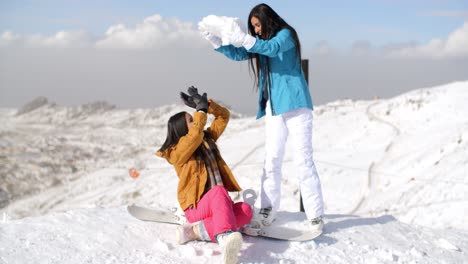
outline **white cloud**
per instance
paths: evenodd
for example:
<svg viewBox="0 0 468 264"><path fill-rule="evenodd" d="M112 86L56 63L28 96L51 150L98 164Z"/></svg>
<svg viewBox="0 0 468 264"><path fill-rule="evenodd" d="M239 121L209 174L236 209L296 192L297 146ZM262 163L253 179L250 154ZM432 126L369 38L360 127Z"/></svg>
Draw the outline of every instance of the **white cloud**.
<svg viewBox="0 0 468 264"><path fill-rule="evenodd" d="M112 26L106 31L105 38L96 43L96 47L113 48L140 48L161 47L187 40L191 41L200 42L200 36L197 30L195 30L191 23L183 22L175 18L169 19L165 19L157 14L145 19L142 23L138 24L133 28L129 28L124 25L120 24Z"/></svg>
<svg viewBox="0 0 468 264"><path fill-rule="evenodd" d="M17 40L20 36L10 31L7 31L3 33L1 37L2 41L12 41Z"/></svg>
<svg viewBox="0 0 468 264"><path fill-rule="evenodd" d="M434 39L423 45L414 45L391 50L389 53L391 56L404 57L421 57L444 58L448 58L463 57L468 56L468 22L465 22L462 27L459 28L454 31L445 39Z"/></svg>
<svg viewBox="0 0 468 264"><path fill-rule="evenodd" d="M17 42L22 37L10 31L4 31L0 37L0 47L4 47Z"/></svg>
<svg viewBox="0 0 468 264"><path fill-rule="evenodd" d="M34 35L24 36L19 35L9 31L5 31L1 36L0 41L1 46L13 45L17 46L38 47L74 47L87 46L91 45L91 38L87 32L83 31L61 31L52 36L46 36L38 34Z"/></svg>
<svg viewBox="0 0 468 264"><path fill-rule="evenodd" d="M128 48L132 49L147 48L157 48L171 46L181 43L184 45L194 45L199 46L207 43L201 37L191 22L184 22L176 18L164 18L157 14L145 19L134 27L129 27L123 24L118 24L110 26L103 37L94 40L89 34L84 31L61 31L52 36L36 35L32 35L22 36L10 31L4 32L0 38L0 46L7 46L9 45L35 47L73 47L94 46L100 48Z"/></svg>
<svg viewBox="0 0 468 264"><path fill-rule="evenodd" d="M83 31L58 31L54 36L48 37L43 37L39 36L36 42L40 43L45 46L64 47L76 46L89 45L91 41L89 34Z"/></svg>

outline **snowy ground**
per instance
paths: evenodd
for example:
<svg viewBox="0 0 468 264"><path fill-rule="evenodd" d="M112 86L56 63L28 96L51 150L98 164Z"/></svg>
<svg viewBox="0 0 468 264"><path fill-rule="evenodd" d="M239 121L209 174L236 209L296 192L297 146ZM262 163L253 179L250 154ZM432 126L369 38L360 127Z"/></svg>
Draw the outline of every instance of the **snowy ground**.
<svg viewBox="0 0 468 264"><path fill-rule="evenodd" d="M175 226L138 221L127 214L125 207L109 208L79 209L32 218L27 218L7 223L2 226L0 245L0 261L7 263L184 263L220 263L221 256L216 243L194 242L180 246L174 242ZM327 215L327 229L324 235L312 241L304 242L287 242L251 237L246 237L239 260L243 263L462 263L467 260L466 250L468 246L467 233L453 230L436 231L401 223L391 216L383 216L375 218L356 217L344 215Z"/></svg>
<svg viewBox="0 0 468 264"><path fill-rule="evenodd" d="M314 138L315 160L322 181L326 210L326 230L320 238L304 243L278 241L247 237L240 258L241 263L468 263L468 112L468 82L459 82L438 87L416 90L391 99L367 101L339 101L315 107ZM180 105L170 105L154 109L118 110L103 104L93 104L67 109L50 103L18 115L15 109L0 110L0 177L0 206L9 205L0 210L0 263L218 263L221 257L216 244L195 241L181 247L174 242L175 226L137 221L127 214L124 206L134 203L147 206L169 208L176 204L175 194L177 178L172 168L163 160L151 155L164 141L167 118L176 112L188 109ZM262 120L257 121L252 117L234 116L219 143L222 154L243 187L259 190L262 163L264 129ZM282 220L299 221L297 214L299 196L292 155L288 150L283 168ZM136 179L129 178L127 170L133 166L141 168L141 176Z"/></svg>

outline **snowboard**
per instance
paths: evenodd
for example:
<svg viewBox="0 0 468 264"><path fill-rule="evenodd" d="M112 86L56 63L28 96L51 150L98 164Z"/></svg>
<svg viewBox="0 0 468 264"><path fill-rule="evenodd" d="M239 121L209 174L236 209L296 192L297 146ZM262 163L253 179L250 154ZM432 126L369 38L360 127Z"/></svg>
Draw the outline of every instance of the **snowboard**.
<svg viewBox="0 0 468 264"><path fill-rule="evenodd" d="M131 205L127 207L128 212L134 217L140 220L145 221L157 222L161 223L176 224L182 225L187 221L183 218L175 214L175 209L169 209L165 210L142 207L135 205Z"/></svg>
<svg viewBox="0 0 468 264"><path fill-rule="evenodd" d="M262 237L280 240L293 241L306 241L311 240L321 235L322 231L320 230L309 230L290 227L273 225L271 226L259 228L253 228L248 226L248 225L239 229L241 233L251 236ZM143 207L135 205L131 205L127 207L129 213L138 220L180 225L187 222L184 216L176 214L176 210L166 209L156 209Z"/></svg>

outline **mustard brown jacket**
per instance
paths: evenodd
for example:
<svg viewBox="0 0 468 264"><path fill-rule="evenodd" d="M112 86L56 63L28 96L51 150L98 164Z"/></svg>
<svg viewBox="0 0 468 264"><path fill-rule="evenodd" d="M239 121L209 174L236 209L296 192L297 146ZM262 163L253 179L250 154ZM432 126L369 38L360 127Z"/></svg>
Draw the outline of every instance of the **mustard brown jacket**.
<svg viewBox="0 0 468 264"><path fill-rule="evenodd" d="M207 120L207 114L203 112L195 112L193 116L193 126L189 129L188 134L180 138L177 144L168 148L162 152L158 151L156 155L166 159L169 163L173 165L179 178L177 193L179 203L182 209L185 210L190 207L195 208L202 196L204 191L208 176L204 162L195 158L194 153L203 141L205 131L204 130ZM216 142L228 124L230 116L230 112L225 108L210 100L208 112L214 115L215 119L207 130L210 134L211 138ZM240 191L241 189L228 166L223 159L219 155L218 165L224 186L229 191Z"/></svg>

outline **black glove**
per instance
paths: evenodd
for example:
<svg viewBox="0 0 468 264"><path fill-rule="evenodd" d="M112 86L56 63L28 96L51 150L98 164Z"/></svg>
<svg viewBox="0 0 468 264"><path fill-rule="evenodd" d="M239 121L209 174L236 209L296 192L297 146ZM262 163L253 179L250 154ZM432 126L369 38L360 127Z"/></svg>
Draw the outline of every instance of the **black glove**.
<svg viewBox="0 0 468 264"><path fill-rule="evenodd" d="M188 94L191 96L198 96L196 95L200 96L198 92L198 89L196 87L192 86L190 86L187 90Z"/></svg>
<svg viewBox="0 0 468 264"><path fill-rule="evenodd" d="M208 108L208 104L207 93L203 93L203 95L202 96L198 95L200 97L198 98L192 96L194 103L195 101L196 106L197 107L195 107L197 111L202 111L206 113L207 113Z"/></svg>
<svg viewBox="0 0 468 264"><path fill-rule="evenodd" d="M198 92L198 89L196 87L192 86L190 86L187 90L188 94L195 100L201 100L201 96Z"/></svg>
<svg viewBox="0 0 468 264"><path fill-rule="evenodd" d="M180 92L180 96L186 106L187 105L188 107L195 108L196 108L196 103L194 101L193 97L188 95L183 92Z"/></svg>
<svg viewBox="0 0 468 264"><path fill-rule="evenodd" d="M187 90L188 93L191 97L196 106L194 108L198 111L200 110L205 112L206 114L208 107L207 94L205 93L204 92L203 96L198 93L198 89L196 87L192 86L190 86Z"/></svg>

